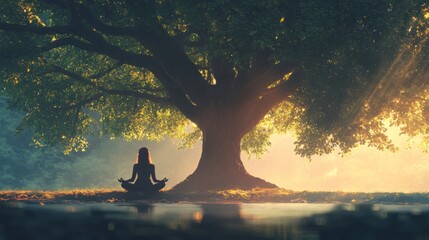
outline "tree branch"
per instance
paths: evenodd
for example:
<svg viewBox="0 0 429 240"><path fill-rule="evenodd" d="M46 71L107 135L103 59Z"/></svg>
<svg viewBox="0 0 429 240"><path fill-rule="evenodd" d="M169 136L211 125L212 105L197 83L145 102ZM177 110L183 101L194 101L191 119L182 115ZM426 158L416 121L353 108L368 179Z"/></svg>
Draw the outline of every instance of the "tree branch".
<svg viewBox="0 0 429 240"><path fill-rule="evenodd" d="M111 89L101 86L100 86L93 82L89 79L82 76L76 73L67 70L58 66L52 66L54 72L60 73L70 78L83 84L91 86L100 91L108 94L134 97L140 99L145 99L151 101L155 103L171 106L172 102L167 98L163 97L159 97L151 94L139 92L131 90L125 90Z"/></svg>
<svg viewBox="0 0 429 240"><path fill-rule="evenodd" d="M0 22L0 30L8 31L13 32L24 32L38 34L42 35L59 34L73 34L73 28L70 26L63 26L45 27L41 27L30 25L12 24L10 23Z"/></svg>
<svg viewBox="0 0 429 240"><path fill-rule="evenodd" d="M120 29L117 27L107 25L98 20L87 7L72 0L68 3L63 1L55 0L44 0L45 2L54 4L68 11L76 21L85 20L90 26L89 28L78 22L77 25L79 31L77 34L98 48L97 51L115 59L134 66L147 68L150 71L159 79L166 90L174 104L185 116L194 121L196 117L197 109L193 102L201 103L201 98L207 98L207 92L208 85L199 73L198 70L189 59L179 44L169 36L154 16L150 15L146 16L145 25L146 29L136 27ZM108 43L102 35L94 30L95 29L103 33L113 35L128 35L136 38L139 42L153 53L153 57L137 55L123 50ZM147 9L155 8L155 2L148 2L149 5Z"/></svg>
<svg viewBox="0 0 429 240"><path fill-rule="evenodd" d="M163 72L162 72L157 75L158 80L160 81L167 92L171 100L174 104L187 118L196 123L200 122L199 121L198 111L198 107L193 104L193 103L182 89L174 80L170 79L169 75Z"/></svg>
<svg viewBox="0 0 429 240"><path fill-rule="evenodd" d="M146 56L134 54L142 61L134 65L135 66L145 67L154 74L161 82L167 91L171 99L168 103L177 107L185 116L194 121L195 121L196 112L196 108L189 100L189 99L183 91L181 91L181 87L173 80L171 76L162 69L150 56ZM80 49L110 56L111 54L106 53L101 49L97 48L95 45L88 43L82 41L74 38L64 38L64 40L60 39L53 42L43 48L45 50L51 49L62 46L71 45L80 48ZM75 79L83 80L80 75L75 75ZM148 62L148 64L142 64L142 62ZM130 59L123 59L125 63L125 61ZM67 72L62 70L63 74ZM105 50L110 52L110 49ZM126 58L126 56L122 57Z"/></svg>
<svg viewBox="0 0 429 240"><path fill-rule="evenodd" d="M222 89L222 91L225 91L225 89L232 89L233 87L233 82L235 77L235 73L233 67L233 65L224 58L222 57L218 57L213 59L212 58L211 65L213 72L213 74L216 80L216 85Z"/></svg>
<svg viewBox="0 0 429 240"><path fill-rule="evenodd" d="M159 68L153 58L149 56L127 51L117 46L110 43L100 34L95 31L93 26L86 27L81 23L82 18L80 14L86 19L105 30L110 30L110 32L119 31L120 28L113 28L98 21L84 5L76 3L72 0L68 1L52 0L43 0L47 3L55 5L70 12L72 21L71 21L70 26L56 27L50 27L46 28L3 23L1 26L6 29L11 31L32 32L40 34L68 33L78 36L87 41L87 43L76 38L68 37L57 40L41 48L44 51L48 51L55 48L63 46L70 45L77 47L83 50L89 51L105 55L117 60L134 66L147 68L151 71L159 71Z"/></svg>
<svg viewBox="0 0 429 240"><path fill-rule="evenodd" d="M59 109L63 110L67 110L78 109L88 104L93 102L94 101L98 100L104 95L100 93L98 93L88 98L75 103L72 103L67 106L63 107L59 107Z"/></svg>
<svg viewBox="0 0 429 240"><path fill-rule="evenodd" d="M194 103L199 107L202 107L210 103L211 87L198 70L197 66L192 62L184 51L183 46L178 43L173 37L169 35L159 22L155 19L148 19L147 23L149 27L145 30L145 33L138 39L146 48L150 50L157 62L162 63L162 68L165 75L168 75L165 79L169 85L174 86L174 88L168 89L170 94L171 90L176 91L180 90Z"/></svg>
<svg viewBox="0 0 429 240"><path fill-rule="evenodd" d="M301 68L296 68L287 81L274 88L269 90L266 94L262 96L252 103L248 104L251 106L250 112L249 110L244 119L249 119L249 123L244 130L245 133L250 130L256 126L264 117L270 110L282 102L286 100L291 100L290 96L297 92L297 91L301 85L301 81L303 77L303 72Z"/></svg>
<svg viewBox="0 0 429 240"><path fill-rule="evenodd" d="M69 37L65 37L51 42L39 48L43 51L49 51L53 49L65 46L73 46L79 48L79 49L87 51L101 54L100 50L98 49L93 45L87 42L85 42L76 38Z"/></svg>
<svg viewBox="0 0 429 240"><path fill-rule="evenodd" d="M164 93L167 91L163 88L159 88L143 87L138 88L141 89L147 92L156 93Z"/></svg>
<svg viewBox="0 0 429 240"><path fill-rule="evenodd" d="M105 76L113 71L117 69L123 65L123 63L119 62L118 62L105 70L87 77L89 79L99 79ZM137 88L146 91L144 92L159 93L164 93L167 91L163 88L154 88L148 87L144 86L146 87L139 87Z"/></svg>
<svg viewBox="0 0 429 240"><path fill-rule="evenodd" d="M146 68L151 71L156 73L160 68L154 59L150 56L138 54L124 50L116 46L110 44L104 41L103 42L102 46L93 43L89 43L75 38L66 37L54 41L46 45L41 47L41 51L47 51L64 46L73 46L83 50L100 54L108 56L121 62L129 64L134 66Z"/></svg>
<svg viewBox="0 0 429 240"><path fill-rule="evenodd" d="M203 105L209 101L202 101L208 98L210 92L208 84L201 75L196 67L187 56L180 45L165 31L154 15L148 16L145 20L145 26L151 29L139 29L137 25L135 31L131 28L121 28L105 24L95 17L92 13L89 8L72 0L65 1L59 0L44 0L46 3L54 5L70 13L70 27L65 28L72 34L77 37L66 37L52 42L40 48L44 51L48 51L63 46L73 46L85 51L101 54L109 57L125 64L148 69L159 79L166 90L171 100L168 104L174 104L185 116L194 121L197 114L197 106L193 104L194 102ZM152 52L154 56L149 56L128 51L121 48L107 41L104 35L126 35L134 37L146 48ZM142 95L142 93L125 91L109 91L112 89L103 89L113 94L137 95L135 97L148 98L165 103L165 99L161 99L154 98L154 95ZM24 27L19 29L20 31L37 32L41 34L49 32L48 30L36 30L32 27ZM50 29L50 33L54 33L54 29ZM57 32L66 31L57 29Z"/></svg>
<svg viewBox="0 0 429 240"><path fill-rule="evenodd" d="M243 86L250 81L256 76L259 76L270 69L275 63L270 57L272 53L271 51L267 50L261 50L257 52L254 62L250 64L251 65L247 67L243 67L239 69L238 74L235 80L236 81L236 85L241 86Z"/></svg>
<svg viewBox="0 0 429 240"><path fill-rule="evenodd" d="M91 30L85 29L82 25L75 22L75 26L38 27L36 26L5 23L0 23L0 30L16 32L25 32L43 35L58 34L72 34L77 35L87 40L89 42L85 42L75 38L68 37L57 40L41 48L44 51L48 51L55 48L67 45L71 45L79 48L83 50L104 54L118 60L135 66L147 68L151 70L154 70L155 61L151 57L127 51L109 43L99 34ZM120 30L120 28L112 28L97 21L83 5L79 4L78 6L85 16L91 20L95 24L105 30L110 29L108 32L113 33ZM67 4L61 1L54 1L46 0L45 2L59 6L67 9L71 12L75 19L80 19L72 9L68 9ZM76 4L72 0L71 3ZM128 32L130 29L124 31Z"/></svg>
<svg viewBox="0 0 429 240"><path fill-rule="evenodd" d="M106 34L113 36L136 36L138 32L138 27L121 27L109 25L104 23L95 17L89 9L89 8L82 4L72 1L68 1L67 3L57 0L45 0L43 1L49 4L55 5L65 10L72 11L70 8L74 8L73 10L77 16L75 16L85 20L88 24L97 30Z"/></svg>
<svg viewBox="0 0 429 240"><path fill-rule="evenodd" d="M182 32L177 34L172 37L174 39L178 42L185 46L197 48L199 47L203 47L203 42L201 38L196 41L191 41L189 38L193 32L187 31L182 33Z"/></svg>
<svg viewBox="0 0 429 240"><path fill-rule="evenodd" d="M296 64L288 62L281 62L269 68L262 73L251 78L250 82L245 85L242 89L240 94L241 98L248 99L248 100L258 98L265 93L269 86L277 81L282 79L285 75L299 69L299 68Z"/></svg>
<svg viewBox="0 0 429 240"><path fill-rule="evenodd" d="M103 77L115 70L121 67L124 64L121 62L119 62L117 63L103 71L92 75L87 78L91 79L98 79Z"/></svg>

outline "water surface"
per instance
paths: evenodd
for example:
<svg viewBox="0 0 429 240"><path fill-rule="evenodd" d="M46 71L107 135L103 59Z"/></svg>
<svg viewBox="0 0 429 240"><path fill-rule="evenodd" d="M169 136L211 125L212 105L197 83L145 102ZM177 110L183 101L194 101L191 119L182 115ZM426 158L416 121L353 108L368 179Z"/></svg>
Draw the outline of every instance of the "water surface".
<svg viewBox="0 0 429 240"><path fill-rule="evenodd" d="M383 205L323 204L280 203L236 204L147 204L135 202L136 203L77 203L36 205L38 204L9 203L1 205L0 212L0 239L185 239L326 239L408 239L429 239L429 205Z"/></svg>

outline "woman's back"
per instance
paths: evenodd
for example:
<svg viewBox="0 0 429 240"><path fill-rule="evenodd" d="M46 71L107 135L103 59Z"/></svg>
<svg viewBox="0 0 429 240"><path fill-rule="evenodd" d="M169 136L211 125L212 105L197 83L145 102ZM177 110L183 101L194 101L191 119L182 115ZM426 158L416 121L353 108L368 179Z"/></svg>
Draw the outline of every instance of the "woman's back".
<svg viewBox="0 0 429 240"><path fill-rule="evenodd" d="M149 184L152 185L152 183L150 180L151 175L154 169L154 165L152 164L145 164L139 163L134 165L135 170L137 174L137 179L135 183L138 185L143 184L141 185L145 185Z"/></svg>
<svg viewBox="0 0 429 240"><path fill-rule="evenodd" d="M147 148L143 147L143 148L139 149L139 153L137 159L137 164L134 164L133 169L132 177L127 180L121 179L123 178L118 179L124 189L128 191L156 192L160 190L165 187L165 183L169 180L166 178L159 180L157 179L155 173L155 167L152 163L149 152ZM155 183L153 185L152 181Z"/></svg>

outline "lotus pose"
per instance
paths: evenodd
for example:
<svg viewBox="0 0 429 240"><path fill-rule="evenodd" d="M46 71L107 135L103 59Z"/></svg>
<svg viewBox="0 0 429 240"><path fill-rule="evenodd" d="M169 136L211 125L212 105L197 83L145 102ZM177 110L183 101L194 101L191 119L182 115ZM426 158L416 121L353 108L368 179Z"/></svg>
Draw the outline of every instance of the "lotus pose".
<svg viewBox="0 0 429 240"><path fill-rule="evenodd" d="M133 172L131 178L127 180L121 179L123 178L118 179L124 189L131 192L139 191L144 192L157 192L165 187L165 183L169 180L166 178L159 180L157 179L155 173L155 167L152 163L151 159L150 154L147 148L143 147L139 151L137 162L133 167ZM154 185L151 181L155 182ZM150 179L152 177L152 181Z"/></svg>

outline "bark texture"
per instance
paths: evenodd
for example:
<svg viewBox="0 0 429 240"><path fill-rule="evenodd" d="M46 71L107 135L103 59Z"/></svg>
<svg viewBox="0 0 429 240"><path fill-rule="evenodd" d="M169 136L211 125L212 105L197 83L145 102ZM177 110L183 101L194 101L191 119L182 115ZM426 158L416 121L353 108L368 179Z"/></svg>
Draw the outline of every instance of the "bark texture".
<svg viewBox="0 0 429 240"><path fill-rule="evenodd" d="M229 125L227 120L222 122L215 122L203 132L203 145L202 154L196 170L182 182L173 187L174 191L188 192L193 191L221 190L234 188L243 189L249 189L257 187L266 188L275 188L278 186L251 175L247 172L242 162L240 155L240 143L242 135L240 132L241 127Z"/></svg>

